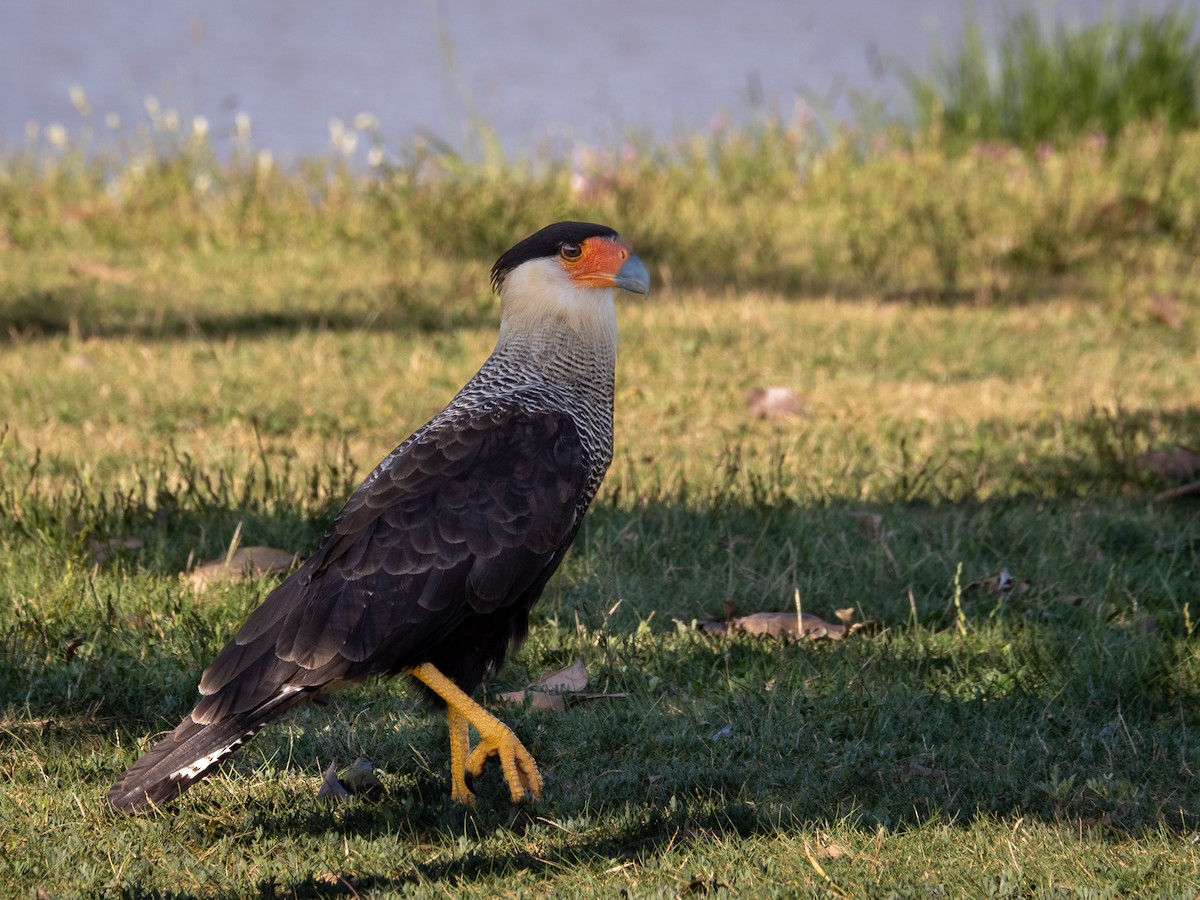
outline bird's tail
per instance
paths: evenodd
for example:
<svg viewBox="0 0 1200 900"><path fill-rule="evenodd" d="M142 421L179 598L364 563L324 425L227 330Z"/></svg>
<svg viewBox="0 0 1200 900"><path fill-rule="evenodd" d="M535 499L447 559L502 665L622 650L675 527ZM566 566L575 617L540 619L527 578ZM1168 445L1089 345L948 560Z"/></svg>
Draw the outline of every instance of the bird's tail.
<svg viewBox="0 0 1200 900"><path fill-rule="evenodd" d="M113 808L124 813L138 812L152 805L161 805L173 800L212 771L218 762L247 742L266 725L311 696L308 691L292 690L275 695L257 707L210 724L196 723L190 715L173 731L135 762L110 789L106 799Z"/></svg>

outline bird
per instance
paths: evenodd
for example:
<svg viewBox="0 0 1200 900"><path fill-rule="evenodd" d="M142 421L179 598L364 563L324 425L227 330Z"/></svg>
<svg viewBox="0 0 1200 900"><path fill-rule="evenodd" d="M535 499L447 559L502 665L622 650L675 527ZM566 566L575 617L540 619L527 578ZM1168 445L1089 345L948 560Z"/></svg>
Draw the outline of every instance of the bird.
<svg viewBox="0 0 1200 900"><path fill-rule="evenodd" d="M568 550L612 460L617 327L614 301L620 292L648 295L651 282L647 267L615 230L604 225L566 221L550 224L504 251L491 269L491 286L500 296L499 334L490 356L444 408L388 454L354 491L303 565L271 591L202 674L195 708L119 777L106 796L112 810L129 814L170 803L271 722L335 688L376 676L408 675L445 705L449 734L451 799L468 806L476 801L466 777L481 777L487 761L496 756L513 802L540 797L544 782L534 759L512 730L470 696L526 635L531 609ZM472 726L480 739L471 747Z"/></svg>

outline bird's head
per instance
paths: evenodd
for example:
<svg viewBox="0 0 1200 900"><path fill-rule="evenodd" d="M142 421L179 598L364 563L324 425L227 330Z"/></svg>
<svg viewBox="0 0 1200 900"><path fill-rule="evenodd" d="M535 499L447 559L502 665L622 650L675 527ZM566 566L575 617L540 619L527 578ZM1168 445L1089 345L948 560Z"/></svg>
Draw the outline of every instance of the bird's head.
<svg viewBox="0 0 1200 900"><path fill-rule="evenodd" d="M617 289L645 295L649 293L650 279L646 267L614 230L602 225L574 222L559 222L546 227L520 242L501 255L492 269L492 284L501 296L501 331L515 327L525 331L549 324L563 324L582 332L601 328L615 339L614 293Z"/></svg>

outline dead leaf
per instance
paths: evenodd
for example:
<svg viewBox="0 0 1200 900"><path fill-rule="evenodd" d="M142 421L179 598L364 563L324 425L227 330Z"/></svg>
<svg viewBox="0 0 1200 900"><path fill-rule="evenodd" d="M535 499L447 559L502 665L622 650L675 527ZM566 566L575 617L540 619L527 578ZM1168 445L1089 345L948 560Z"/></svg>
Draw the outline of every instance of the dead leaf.
<svg viewBox="0 0 1200 900"><path fill-rule="evenodd" d="M1155 495L1155 501L1160 502L1172 501L1186 497L1200 495L1200 481L1195 481L1175 488L1161 492Z"/></svg>
<svg viewBox="0 0 1200 900"><path fill-rule="evenodd" d="M776 418L796 415L803 412L804 402L791 388L774 386L765 388L756 388L747 392L745 399L746 405L750 412L760 418Z"/></svg>
<svg viewBox="0 0 1200 900"><path fill-rule="evenodd" d="M933 768L924 765L910 760L903 765L902 770L905 774L923 777L946 779L946 774L945 770Z"/></svg>
<svg viewBox="0 0 1200 900"><path fill-rule="evenodd" d="M836 843L830 843L830 844L819 846L814 854L819 858L830 859L835 859L845 855L850 852L848 849Z"/></svg>
<svg viewBox="0 0 1200 900"><path fill-rule="evenodd" d="M694 620L694 626L711 635L724 636L733 631L739 631L754 635L792 640L802 636L811 639L828 638L836 640L860 632L873 632L881 630L883 624L877 619L869 619L859 622L851 622L856 612L853 608L842 608L834 613L842 624L834 624L808 613L802 613L798 621L796 612L764 612L732 617L727 620L705 618ZM681 626L686 624L676 620Z"/></svg>
<svg viewBox="0 0 1200 900"><path fill-rule="evenodd" d="M1136 457L1134 462L1137 469L1142 472L1157 475L1168 480L1182 480L1192 476L1195 472L1200 471L1200 455L1188 448L1179 446L1170 450L1158 449L1149 451Z"/></svg>
<svg viewBox="0 0 1200 900"><path fill-rule="evenodd" d="M287 572L299 562L298 554L264 546L252 546L238 549L227 558L210 561L183 575L183 580L199 594L213 584L244 579L256 579L268 574Z"/></svg>
<svg viewBox="0 0 1200 900"><path fill-rule="evenodd" d="M370 761L360 756L353 762L341 776L340 782L350 794L359 794L367 792L380 786L379 780Z"/></svg>
<svg viewBox="0 0 1200 900"><path fill-rule="evenodd" d="M529 690L521 690L519 691L503 692L498 695L501 700L510 705L523 705L528 701L530 708L536 710L548 711L562 714L566 712L565 698L562 693L548 693L543 691Z"/></svg>
<svg viewBox="0 0 1200 900"><path fill-rule="evenodd" d="M1160 294L1147 298L1144 305L1150 318L1161 323L1173 331L1180 331L1183 326L1183 316L1177 299L1174 295L1166 294Z"/></svg>
<svg viewBox="0 0 1200 900"><path fill-rule="evenodd" d="M735 618L729 622L729 628L750 634L778 638L793 638L806 637L812 639L827 637L833 639L841 639L847 632L847 625L829 623L818 617L808 613L782 612L761 612Z"/></svg>
<svg viewBox="0 0 1200 900"><path fill-rule="evenodd" d="M986 579L978 579L969 583L963 587L964 591L969 590L982 589L985 594L999 594L1007 598L1015 594L1025 593L1030 590L1032 584L1028 580L1016 579L1006 567L1002 567L1001 571L996 575Z"/></svg>
<svg viewBox="0 0 1200 900"><path fill-rule="evenodd" d="M589 676L582 655L569 666L546 674L530 685L528 689L499 693L499 698L509 705L522 705L528 702L531 709L555 712L561 714L566 712L566 699L568 695L574 700L583 700L625 697L625 694L600 693L584 694L580 693L588 684Z"/></svg>
<svg viewBox="0 0 1200 900"><path fill-rule="evenodd" d="M569 666L543 676L529 687L534 688L540 688L549 692L579 692L587 686L589 677L582 655Z"/></svg>
<svg viewBox="0 0 1200 900"><path fill-rule="evenodd" d="M354 795L367 793L379 787L380 783L369 760L360 756L351 764L339 779L335 766L335 762L331 762L325 773L316 798L333 802L344 802Z"/></svg>
<svg viewBox="0 0 1200 900"><path fill-rule="evenodd" d="M325 773L322 783L316 794L317 798L334 802L343 802L351 796L349 791L343 786L337 775L334 763L332 761Z"/></svg>
<svg viewBox="0 0 1200 900"><path fill-rule="evenodd" d="M104 283L129 284L133 282L136 276L133 271L100 262L75 260L68 263L68 271L76 277L85 278Z"/></svg>
<svg viewBox="0 0 1200 900"><path fill-rule="evenodd" d="M882 515L868 512L861 512L851 515L857 525L858 531L870 540L878 540L881 532L882 522Z"/></svg>

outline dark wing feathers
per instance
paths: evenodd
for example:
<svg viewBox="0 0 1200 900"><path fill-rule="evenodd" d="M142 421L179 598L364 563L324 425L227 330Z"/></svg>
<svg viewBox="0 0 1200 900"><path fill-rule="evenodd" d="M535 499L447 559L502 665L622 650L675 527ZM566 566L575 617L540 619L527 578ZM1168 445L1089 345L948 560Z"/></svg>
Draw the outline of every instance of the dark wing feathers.
<svg viewBox="0 0 1200 900"><path fill-rule="evenodd" d="M335 680L356 679L418 664L453 650L436 646L472 614L488 614L514 603L530 604L559 560L578 526L589 474L576 427L567 413L529 413L517 397L491 404L486 413L467 420L436 422L395 450L352 496L312 558L269 596L203 675L196 720L211 722L255 708L284 686L314 688Z"/></svg>

